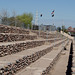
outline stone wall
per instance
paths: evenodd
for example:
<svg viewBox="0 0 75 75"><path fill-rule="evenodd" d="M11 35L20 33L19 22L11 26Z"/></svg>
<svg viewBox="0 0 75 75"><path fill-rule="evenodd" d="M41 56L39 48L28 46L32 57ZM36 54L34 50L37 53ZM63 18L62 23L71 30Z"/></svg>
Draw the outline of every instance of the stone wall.
<svg viewBox="0 0 75 75"><path fill-rule="evenodd" d="M37 60L41 57L46 54L52 50L53 46L51 47L50 47L41 51L39 51L31 55L23 57L23 58L16 60L16 62L14 63L10 63L6 66L2 68L0 68L0 74L3 75L1 74L8 75L13 75L20 70L26 67ZM57 46L61 44L62 42L59 43L54 46ZM63 40L63 42L64 42L64 41ZM44 74L43 73L43 75L44 75Z"/></svg>
<svg viewBox="0 0 75 75"><path fill-rule="evenodd" d="M54 40L44 40L40 41L33 41L29 42L17 43L8 45L4 45L0 46L0 57L1 57L15 53L28 49L32 48L43 45L47 42L51 42L50 43L54 42ZM58 39L55 41L57 41L62 39Z"/></svg>
<svg viewBox="0 0 75 75"><path fill-rule="evenodd" d="M19 52L23 50L24 50L35 47L43 45L45 42L46 41L30 41L32 42L20 43L12 44L8 45L4 45L0 46L0 57L7 55L8 55Z"/></svg>
<svg viewBox="0 0 75 75"><path fill-rule="evenodd" d="M32 32L37 34L38 36L39 34L39 30L31 30ZM40 35L46 35L48 33L41 31L40 30Z"/></svg>
<svg viewBox="0 0 75 75"><path fill-rule="evenodd" d="M31 40L37 39L37 36L33 35L25 34L17 34L11 33L13 34L8 33L10 34L6 33L0 33L0 42L7 42L18 41Z"/></svg>
<svg viewBox="0 0 75 75"><path fill-rule="evenodd" d="M62 38L62 35L59 33L49 33L41 31L40 32L40 37L44 38L44 39L57 38ZM39 37L39 31L35 30L32 30L32 32L37 34Z"/></svg>
<svg viewBox="0 0 75 75"><path fill-rule="evenodd" d="M29 30L23 29L24 28L10 26L4 25L0 25L0 33L14 33L25 34L29 34Z"/></svg>

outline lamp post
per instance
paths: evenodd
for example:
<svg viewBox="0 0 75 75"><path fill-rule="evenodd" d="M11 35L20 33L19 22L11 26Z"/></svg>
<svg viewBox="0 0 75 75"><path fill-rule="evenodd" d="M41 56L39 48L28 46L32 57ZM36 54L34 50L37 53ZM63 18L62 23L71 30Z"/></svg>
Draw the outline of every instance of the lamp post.
<svg viewBox="0 0 75 75"><path fill-rule="evenodd" d="M54 12L55 12L55 10L52 11L51 15L52 15L52 19L54 17ZM54 20L53 20L53 27L54 27ZM55 39L54 39L54 43L55 43ZM54 44L54 46L56 45ZM54 38L56 38L54 37Z"/></svg>
<svg viewBox="0 0 75 75"><path fill-rule="evenodd" d="M40 23L39 25L39 37L40 35ZM42 19L42 14L40 16Z"/></svg>

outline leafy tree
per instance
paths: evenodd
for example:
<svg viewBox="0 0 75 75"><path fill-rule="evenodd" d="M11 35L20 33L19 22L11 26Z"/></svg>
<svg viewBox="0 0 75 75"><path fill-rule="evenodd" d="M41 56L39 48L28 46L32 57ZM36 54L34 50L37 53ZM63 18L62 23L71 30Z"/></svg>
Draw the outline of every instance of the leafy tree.
<svg viewBox="0 0 75 75"><path fill-rule="evenodd" d="M8 11L4 9L0 12L2 12L0 15L1 22L2 24L14 26L23 27L27 28L29 26L30 29L32 25L33 15L30 13L25 13L21 15L16 16L16 12L14 11L12 12L12 16L10 17L8 12L6 12Z"/></svg>
<svg viewBox="0 0 75 75"><path fill-rule="evenodd" d="M21 27L22 23L18 20L16 18L16 21L15 21L15 17L12 17L8 18L8 19L10 27L11 26L15 26L15 22L16 22L16 28L17 27Z"/></svg>
<svg viewBox="0 0 75 75"><path fill-rule="evenodd" d="M21 15L19 15L16 17L17 19L18 20L25 25L23 26L27 28L29 26L31 28L33 17L33 16L30 12L29 14L25 13Z"/></svg>
<svg viewBox="0 0 75 75"><path fill-rule="evenodd" d="M11 26L15 26L15 22L14 17L10 17L9 19L8 17L9 25Z"/></svg>
<svg viewBox="0 0 75 75"><path fill-rule="evenodd" d="M65 26L63 24L62 26L62 31L66 30L65 29Z"/></svg>
<svg viewBox="0 0 75 75"><path fill-rule="evenodd" d="M68 33L67 30L63 24L62 29L62 31L66 33Z"/></svg>

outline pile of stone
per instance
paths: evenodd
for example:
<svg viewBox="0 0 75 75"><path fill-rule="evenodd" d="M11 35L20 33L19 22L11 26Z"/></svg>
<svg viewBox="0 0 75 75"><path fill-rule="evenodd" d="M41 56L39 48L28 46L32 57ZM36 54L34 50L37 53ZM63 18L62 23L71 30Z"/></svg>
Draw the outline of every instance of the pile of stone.
<svg viewBox="0 0 75 75"><path fill-rule="evenodd" d="M0 25L0 33L14 33L25 34L29 34L29 30L24 29L19 27L8 26L4 25Z"/></svg>
<svg viewBox="0 0 75 75"><path fill-rule="evenodd" d="M31 35L27 34L29 35L25 34L17 34L11 33L13 34L7 33L0 33L0 42L7 42L18 41L31 40L37 39L37 36L35 35Z"/></svg>

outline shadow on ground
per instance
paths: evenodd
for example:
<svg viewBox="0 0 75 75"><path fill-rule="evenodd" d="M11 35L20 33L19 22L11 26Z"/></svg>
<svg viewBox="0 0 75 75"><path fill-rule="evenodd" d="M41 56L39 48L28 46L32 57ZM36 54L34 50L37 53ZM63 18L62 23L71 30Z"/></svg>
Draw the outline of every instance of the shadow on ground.
<svg viewBox="0 0 75 75"><path fill-rule="evenodd" d="M73 75L71 74L72 70L71 72L72 62L73 55L72 57L73 53L73 43L71 43L70 51L68 63L66 74L67 75Z"/></svg>

